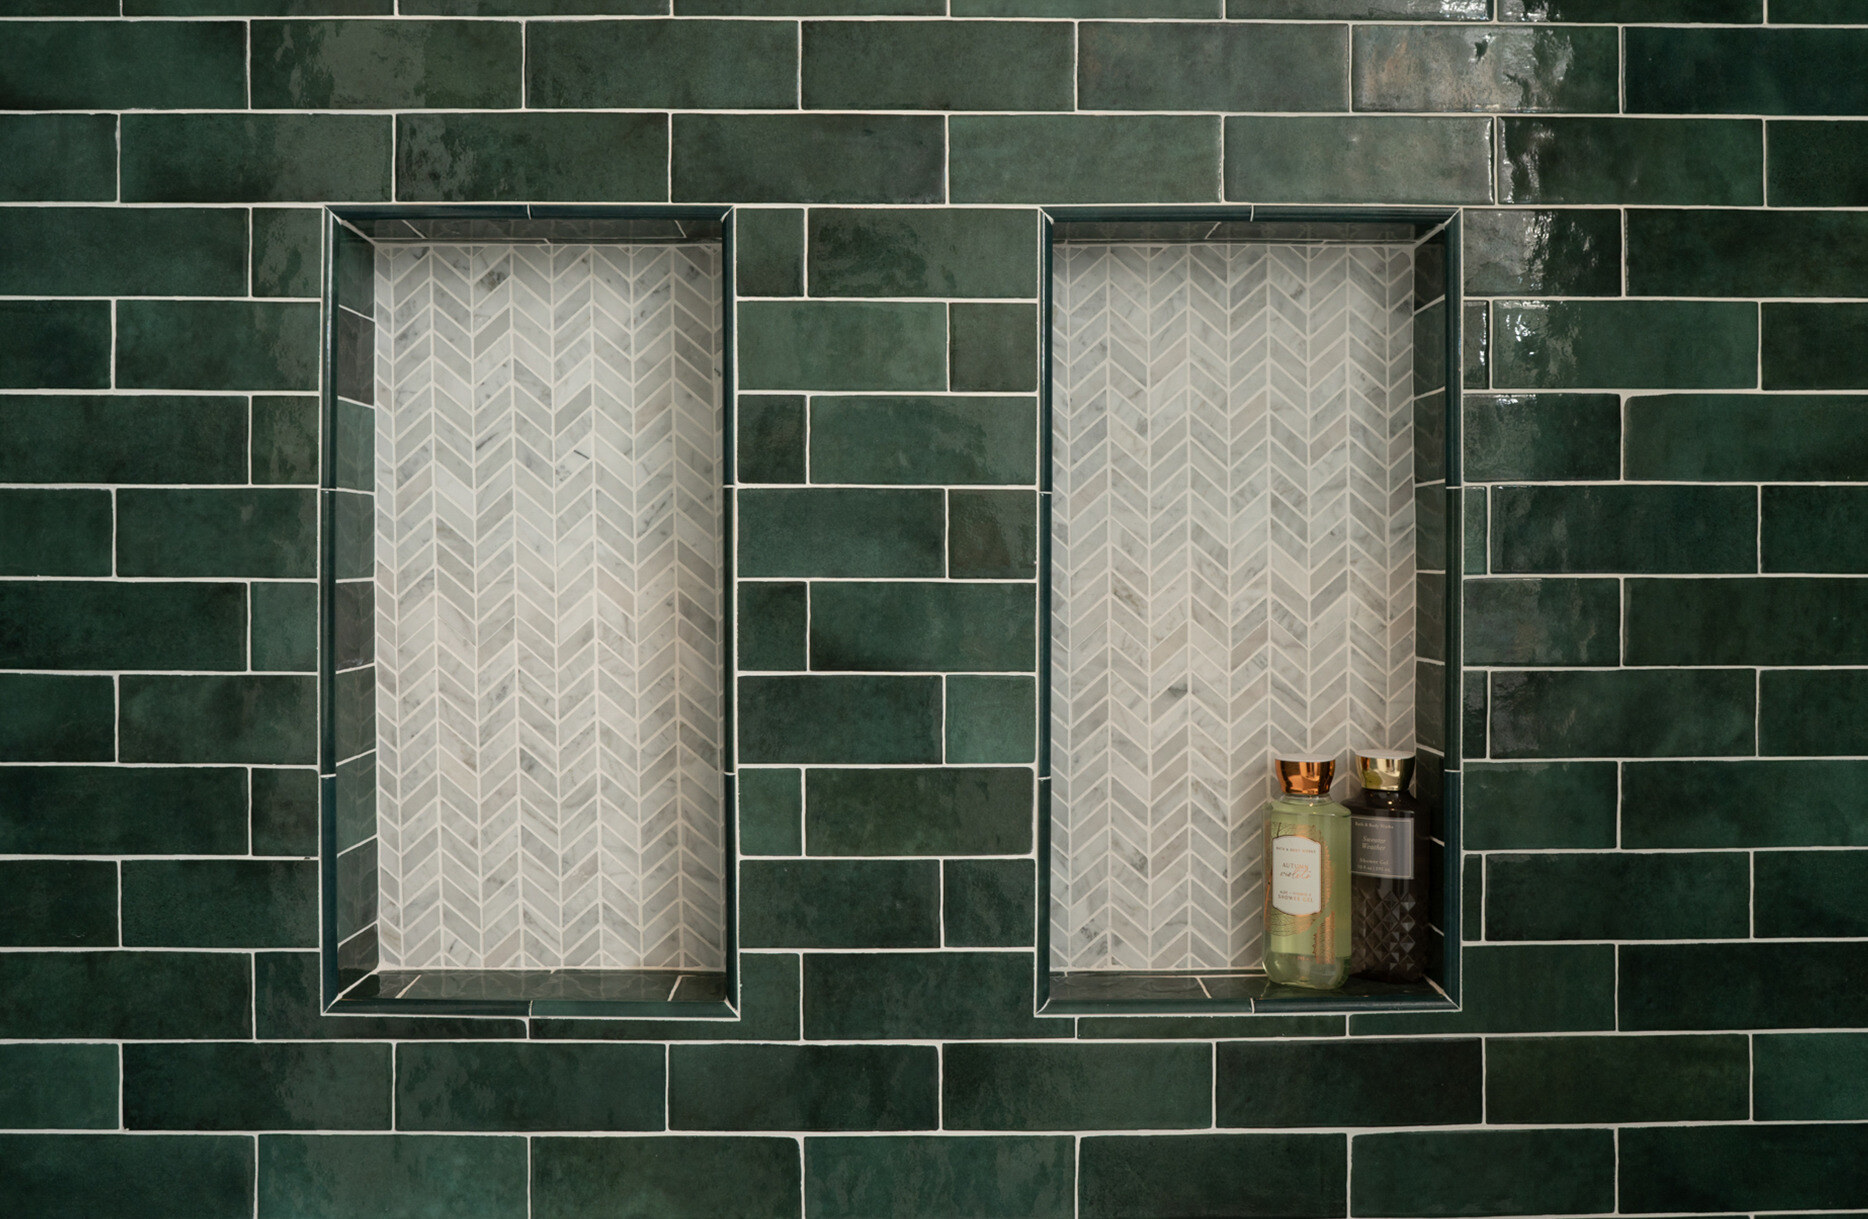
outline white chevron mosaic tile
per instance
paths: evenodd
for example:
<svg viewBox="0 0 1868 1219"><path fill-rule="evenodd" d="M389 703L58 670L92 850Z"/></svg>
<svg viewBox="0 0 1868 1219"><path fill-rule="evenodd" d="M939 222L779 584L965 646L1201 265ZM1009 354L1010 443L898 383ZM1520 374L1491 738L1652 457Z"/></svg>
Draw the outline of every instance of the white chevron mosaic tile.
<svg viewBox="0 0 1868 1219"><path fill-rule="evenodd" d="M723 963L721 403L721 252L710 245L434 245L382 245L377 252L376 574L381 963L388 969L721 968Z"/></svg>
<svg viewBox="0 0 1868 1219"><path fill-rule="evenodd" d="M1414 598L1411 250L1380 245L1060 244L1053 275L1055 363L1051 620L1053 825L1052 967L1058 969L1196 970L1254 968L1261 962L1261 805L1275 788L1271 759L1279 751L1338 755L1360 745L1413 748Z"/></svg>

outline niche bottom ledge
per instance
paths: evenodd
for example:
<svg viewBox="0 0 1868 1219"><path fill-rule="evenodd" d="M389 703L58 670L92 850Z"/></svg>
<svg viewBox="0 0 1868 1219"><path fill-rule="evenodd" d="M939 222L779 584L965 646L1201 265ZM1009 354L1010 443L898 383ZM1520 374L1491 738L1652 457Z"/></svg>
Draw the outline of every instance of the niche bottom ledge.
<svg viewBox="0 0 1868 1219"><path fill-rule="evenodd" d="M727 974L719 971L542 969L537 970L411 969L377 969L357 980L327 1009L332 1013L422 1013L467 1015L734 1018L737 1014L729 1004Z"/></svg>
<svg viewBox="0 0 1868 1219"><path fill-rule="evenodd" d="M1176 1014L1195 1015L1281 1014L1288 1015L1355 1013L1391 1011L1457 1011L1459 1006L1431 981L1396 984L1353 978L1334 991L1320 991L1272 983L1262 971L1094 971L1051 972L1047 979L1047 994L1038 1011L1042 1015Z"/></svg>

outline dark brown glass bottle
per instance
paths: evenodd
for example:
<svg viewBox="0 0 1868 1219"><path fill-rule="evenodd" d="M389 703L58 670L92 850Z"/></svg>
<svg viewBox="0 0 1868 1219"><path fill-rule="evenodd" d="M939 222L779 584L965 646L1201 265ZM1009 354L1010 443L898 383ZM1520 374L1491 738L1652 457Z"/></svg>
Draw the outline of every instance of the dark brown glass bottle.
<svg viewBox="0 0 1868 1219"><path fill-rule="evenodd" d="M1427 869L1430 845L1426 812L1407 792L1415 765L1411 754L1358 754L1354 760L1363 789L1344 802L1351 814L1351 892L1353 931L1351 973L1383 982L1415 982L1423 977L1428 954Z"/></svg>

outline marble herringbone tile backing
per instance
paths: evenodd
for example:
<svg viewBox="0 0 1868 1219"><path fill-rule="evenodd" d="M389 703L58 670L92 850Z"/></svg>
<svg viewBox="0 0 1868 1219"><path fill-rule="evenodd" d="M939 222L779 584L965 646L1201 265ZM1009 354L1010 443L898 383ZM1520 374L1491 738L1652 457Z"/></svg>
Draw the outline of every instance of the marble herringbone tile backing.
<svg viewBox="0 0 1868 1219"><path fill-rule="evenodd" d="M722 964L722 660L720 252L710 246L387 245L377 255L376 567L381 956L390 968L719 968Z"/></svg>
<svg viewBox="0 0 1868 1219"><path fill-rule="evenodd" d="M1357 745L1413 747L1414 541L1411 423L1411 252L1405 247L1298 245L1060 245L1056 261L1051 735L1054 791L1052 965L1061 969L1200 969L1256 967L1261 957L1259 807L1275 787L1270 759L1279 751L1342 755Z"/></svg>

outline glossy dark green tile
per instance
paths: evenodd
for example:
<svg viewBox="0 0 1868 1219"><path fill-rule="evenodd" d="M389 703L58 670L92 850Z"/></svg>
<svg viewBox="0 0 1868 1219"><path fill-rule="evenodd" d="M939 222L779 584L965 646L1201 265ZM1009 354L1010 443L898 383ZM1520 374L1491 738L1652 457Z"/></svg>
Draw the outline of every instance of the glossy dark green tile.
<svg viewBox="0 0 1868 1219"><path fill-rule="evenodd" d="M105 114L53 114L0 115L0 176L0 201L106 201L116 199L117 116Z"/></svg>
<svg viewBox="0 0 1868 1219"><path fill-rule="evenodd" d="M527 1025L521 1020L434 1017L326 1016L321 1014L319 954L288 951L253 953L255 985L253 1000L257 1023L255 1033L260 1039L339 1040L525 1038Z"/></svg>
<svg viewBox="0 0 1868 1219"><path fill-rule="evenodd" d="M1482 1056L1478 1040L1400 1040L1338 1039L1333 1042L1221 1042L1216 1057L1216 1118L1218 1126L1373 1126L1477 1123L1481 1118ZM1312 1082L1302 1090L1281 1086L1278 1081L1300 1078Z"/></svg>
<svg viewBox="0 0 1868 1219"><path fill-rule="evenodd" d="M391 1115L391 1048L386 1045L350 1045L336 1043L261 1044L236 1042L126 1045L123 1049L123 1098L125 1127L132 1130L388 1129Z"/></svg>
<svg viewBox="0 0 1868 1219"><path fill-rule="evenodd" d="M1604 22L1629 23L1652 22L1682 23L1703 22L1728 23L1756 23L1762 21L1762 0L1497 0L1497 14L1500 21Z"/></svg>
<svg viewBox="0 0 1868 1219"><path fill-rule="evenodd" d="M818 670L893 671L957 670L962 671L1031 671L1036 662L1036 589L1031 584L911 582L882 583L824 582L812 584L810 626L811 669Z"/></svg>
<svg viewBox="0 0 1868 1219"><path fill-rule="evenodd" d="M252 850L255 855L313 856L318 852L319 816L318 776L314 769L253 768L250 789Z"/></svg>
<svg viewBox="0 0 1868 1219"><path fill-rule="evenodd" d="M805 481L805 448L806 404L803 396L781 395L741 395L738 399L738 424L735 440L738 480L743 483L796 483Z"/></svg>
<svg viewBox="0 0 1868 1219"><path fill-rule="evenodd" d="M107 861L25 860L0 862L0 945L39 947L114 947L117 943L117 864Z"/></svg>
<svg viewBox="0 0 1868 1219"><path fill-rule="evenodd" d="M1756 494L1751 488L1675 486L1595 486L1573 487L1511 486L1491 490L1493 572L1659 573L1748 572L1756 571Z"/></svg>
<svg viewBox="0 0 1868 1219"><path fill-rule="evenodd" d="M680 114L673 121L672 198L679 201L827 203L936 203L945 201L943 120L938 116L837 114L753 115Z"/></svg>
<svg viewBox="0 0 1868 1219"><path fill-rule="evenodd" d="M1868 846L1868 823L1858 816L1858 791L1868 779L1868 763L1853 761L1758 761L1735 762L1641 763L1623 767L1623 845L1632 848L1683 848L1820 846ZM1794 800L1783 800L1784 793L1796 793Z"/></svg>
<svg viewBox="0 0 1868 1219"><path fill-rule="evenodd" d="M803 851L803 782L801 772L795 769L741 769L737 774L740 850L747 855L797 855Z"/></svg>
<svg viewBox="0 0 1868 1219"><path fill-rule="evenodd" d="M1463 569L1465 575L1483 575L1489 572L1489 561L1486 553L1489 530L1489 493L1485 487L1464 489L1462 508L1464 538Z"/></svg>
<svg viewBox="0 0 1868 1219"><path fill-rule="evenodd" d="M0 1035L10 1039L56 1038L123 1039L246 1038L251 1035L250 960L246 954L112 951L84 952L0 952Z"/></svg>
<svg viewBox="0 0 1868 1219"><path fill-rule="evenodd" d="M1465 662L1478 665L1616 665L1620 660L1620 584L1615 580L1548 579L1471 581L1465 584Z"/></svg>
<svg viewBox="0 0 1868 1219"><path fill-rule="evenodd" d="M1487 859L1485 925L1487 940L1637 940L1743 938L1749 934L1749 860L1739 853L1669 853L1495 854Z"/></svg>
<svg viewBox="0 0 1868 1219"><path fill-rule="evenodd" d="M1461 356L1462 364L1462 387L1469 389L1484 389L1491 385L1490 365L1491 359L1490 311L1487 304L1482 301L1463 305L1461 312L1462 318Z"/></svg>
<svg viewBox="0 0 1868 1219"><path fill-rule="evenodd" d="M316 575L316 497L311 490L239 488L188 490L125 490L117 493L117 574L132 576L248 576L274 578L308 578Z"/></svg>
<svg viewBox="0 0 1868 1219"><path fill-rule="evenodd" d="M1036 476L1036 403L1027 397L864 397L814 397L810 409L810 470L813 483L1002 484L1032 482Z"/></svg>
<svg viewBox="0 0 1868 1219"><path fill-rule="evenodd" d="M111 383L111 304L101 301L0 301L0 329L10 336L10 342L0 350L0 389L100 389Z"/></svg>
<svg viewBox="0 0 1868 1219"><path fill-rule="evenodd" d="M1345 1214L1347 1162L1343 1135L1268 1133L1084 1138L1080 1145L1078 1214L1084 1219L1167 1219L1174 1216L1284 1216Z"/></svg>
<svg viewBox="0 0 1868 1219"><path fill-rule="evenodd" d="M1607 1030L1615 1027L1615 949L1607 945L1467 945L1461 952L1461 997L1463 1011L1452 1013L1351 1015L1351 1034L1389 1035L1583 1031Z"/></svg>
<svg viewBox="0 0 1868 1219"><path fill-rule="evenodd" d="M800 1147L794 1138L726 1138L670 1137L653 1139L541 1138L531 1141L531 1219L717 1219L730 1215L738 1219L800 1219Z"/></svg>
<svg viewBox="0 0 1868 1219"><path fill-rule="evenodd" d="M317 388L319 306L313 302L128 300L117 303L116 346L117 383L122 387L157 389L308 390Z"/></svg>
<svg viewBox="0 0 1868 1219"><path fill-rule="evenodd" d="M947 388L946 354L947 322L945 305L931 303L785 302L752 301L738 306L740 377L746 389L811 390L938 390Z"/></svg>
<svg viewBox="0 0 1868 1219"><path fill-rule="evenodd" d="M1547 1215L1612 1211L1616 1201L1616 1151L1613 1131L1585 1130L1399 1132L1356 1136L1352 1152L1356 1164L1350 1206L1355 1214L1434 1216L1510 1214Z"/></svg>
<svg viewBox="0 0 1868 1219"><path fill-rule="evenodd" d="M797 28L780 22L757 22L652 20L604 22L539 22L526 28L527 106L543 108L722 109L793 108L798 98ZM629 64L630 71L617 71L618 64Z"/></svg>
<svg viewBox="0 0 1868 1219"><path fill-rule="evenodd" d="M1751 752L1754 734L1754 673L1748 669L1654 670L1521 672L1495 672L1492 685L1491 755L1496 758L1674 756L1728 756ZM1655 707L1669 707L1667 716L1655 716Z"/></svg>
<svg viewBox="0 0 1868 1219"><path fill-rule="evenodd" d="M252 24L252 106L268 109L460 109L512 107L520 104L522 39L514 24L404 20L395 22L349 21L263 21Z"/></svg>
<svg viewBox="0 0 1868 1219"><path fill-rule="evenodd" d="M1353 103L1356 111L1615 112L1619 106L1619 40L1616 30L1600 27L1552 29L1407 25L1356 26L1353 65Z"/></svg>
<svg viewBox="0 0 1868 1219"><path fill-rule="evenodd" d="M260 296L315 297L320 291L323 218L319 212L308 209L254 208L251 214L251 274L254 294Z"/></svg>
<svg viewBox="0 0 1868 1219"><path fill-rule="evenodd" d="M110 492L103 490L58 490L15 489L0 492L0 576L95 576L112 574L112 535L114 516ZM0 648L4 648L9 634L16 641L36 632L44 624L16 621L0 625ZM10 591L16 594L31 591L14 587ZM0 586L0 597L9 591ZM21 667L62 667L42 665Z"/></svg>
<svg viewBox="0 0 1868 1219"><path fill-rule="evenodd" d="M1029 768L948 766L931 769L813 769L807 773L807 847L812 855L911 855L1020 854L1030 851L1033 781Z"/></svg>
<svg viewBox="0 0 1868 1219"><path fill-rule="evenodd" d="M1868 671L1840 669L1832 670L1769 670L1760 674L1758 751L1765 756L1860 755L1868 752Z"/></svg>
<svg viewBox="0 0 1868 1219"><path fill-rule="evenodd" d="M244 482L246 478L246 401L241 398L136 397L10 395L0 398L0 429L10 440L0 448L0 481L74 483ZM310 432L317 433L314 413Z"/></svg>
<svg viewBox="0 0 1868 1219"><path fill-rule="evenodd" d="M1721 1211L1778 1208L1838 1208L1856 1206L1868 1195L1868 1125L1733 1125L1652 1127L1621 1131L1619 1146L1621 1173L1620 1209L1624 1213L1675 1211L1686 1206Z"/></svg>
<svg viewBox="0 0 1868 1219"><path fill-rule="evenodd" d="M1632 1030L1868 1027L1868 942L1847 941L1647 945L1626 945L1620 948L1619 1028Z"/></svg>
<svg viewBox="0 0 1868 1219"><path fill-rule="evenodd" d="M23 208L7 212L8 246L0 254L0 293L25 296L181 295L186 296L246 295L247 288L247 216L234 209Z"/></svg>
<svg viewBox="0 0 1868 1219"><path fill-rule="evenodd" d="M1462 228L1462 267L1466 292L1481 295L1617 296L1622 290L1622 229L1619 211L1596 209L1533 210L1525 209L1471 210L1465 213Z"/></svg>
<svg viewBox="0 0 1868 1219"><path fill-rule="evenodd" d="M1462 843L1467 850L1567 848L1607 848L1617 846L1617 767L1614 763L1546 762L1506 764L1468 764L1463 771L1462 804Z"/></svg>
<svg viewBox="0 0 1868 1219"><path fill-rule="evenodd" d="M1212 1056L1207 1045L1001 1044L950 1046L944 1052L942 1066L942 1121L947 1129L1039 1131L1081 1129L1170 1129L1208 1126L1212 1119Z"/></svg>
<svg viewBox="0 0 1868 1219"><path fill-rule="evenodd" d="M748 582L739 584L736 622L738 637L737 666L741 671L753 670L801 671L808 667L806 658L807 586L803 583Z"/></svg>
<svg viewBox="0 0 1868 1219"><path fill-rule="evenodd" d="M1494 306L1498 340L1494 352L1494 384L1504 388L1555 389L1590 388L1748 388L1757 384L1758 312L1756 305L1732 302L1568 301L1499 301ZM1642 343L1628 343L1629 334L1640 334Z"/></svg>
<svg viewBox="0 0 1868 1219"><path fill-rule="evenodd" d="M942 916L944 945L956 947L1028 947L1033 944L1036 883L1032 860L947 860L943 862Z"/></svg>
<svg viewBox="0 0 1868 1219"><path fill-rule="evenodd" d="M751 948L899 948L940 946L940 864L928 861L817 860L744 861L740 870L741 944Z"/></svg>
<svg viewBox="0 0 1868 1219"><path fill-rule="evenodd" d="M253 1144L251 1137L127 1137L111 1134L38 1135L0 1134L0 1193L17 1213L52 1219L78 1219L95 1215L132 1213L152 1219L244 1219L252 1214Z"/></svg>
<svg viewBox="0 0 1868 1219"><path fill-rule="evenodd" d="M404 14L430 14L440 16L505 16L662 15L668 11L667 0L406 0L396 7Z"/></svg>
<svg viewBox="0 0 1868 1219"><path fill-rule="evenodd" d="M1627 402L1627 476L1636 479L1723 481L1853 480L1868 460L1868 398L1844 396L1686 395L1633 396Z"/></svg>
<svg viewBox="0 0 1868 1219"><path fill-rule="evenodd" d="M315 681L311 676L126 676L121 679L120 751L123 761L279 764L310 764L316 760Z"/></svg>
<svg viewBox="0 0 1868 1219"><path fill-rule="evenodd" d="M1868 852L1834 851L1783 852L1760 852L1753 856L1755 897L1755 934L1760 937L1868 936L1868 913L1861 907L1860 894L1868 890Z"/></svg>
<svg viewBox="0 0 1868 1219"><path fill-rule="evenodd" d="M1505 118L1501 125L1499 200L1512 203L1743 206L1763 203L1763 122L1756 120L1673 120L1610 118Z"/></svg>
<svg viewBox="0 0 1868 1219"><path fill-rule="evenodd" d="M1843 389L1868 388L1868 305L1854 304L1775 303L1762 305L1762 389Z"/></svg>
<svg viewBox="0 0 1868 1219"><path fill-rule="evenodd" d="M1868 123L1828 121L1803 122L1774 121L1767 123L1767 196L1771 205L1793 207L1857 207L1868 205Z"/></svg>
<svg viewBox="0 0 1868 1219"><path fill-rule="evenodd" d="M401 200L466 201L659 201L667 198L668 129L663 115L619 113L460 113L399 115L396 121L396 197Z"/></svg>
<svg viewBox="0 0 1868 1219"><path fill-rule="evenodd" d="M1415 394L1429 394L1444 386L1446 381L1445 357L1446 346L1447 304L1443 299L1417 311L1412 324L1414 339L1413 381ZM1438 468L1419 469L1416 481L1434 481L1442 476ZM1422 442L1427 438L1415 437L1417 463L1421 448L1428 446Z"/></svg>
<svg viewBox="0 0 1868 1219"><path fill-rule="evenodd" d="M1031 579L1036 575L1038 545L1037 496L1031 492L1012 490L955 490L948 494L948 574L954 578Z"/></svg>
<svg viewBox="0 0 1868 1219"><path fill-rule="evenodd" d="M340 758L352 758L373 748L376 736L376 720L374 703L376 688L375 674L370 669L357 669L336 674L330 694L334 721L336 756Z"/></svg>
<svg viewBox="0 0 1868 1219"><path fill-rule="evenodd" d="M744 763L928 763L940 761L940 681L934 676L826 676L750 677L739 679L739 758Z"/></svg>
<svg viewBox="0 0 1868 1219"><path fill-rule="evenodd" d="M1823 30L1633 29L1626 34L1626 109L1633 113L1847 115L1868 113L1868 84L1856 69L1868 50L1868 30Z"/></svg>
<svg viewBox="0 0 1868 1219"><path fill-rule="evenodd" d="M114 753L114 700L111 677L28 674L0 674L0 755L14 762L75 762L112 760Z"/></svg>
<svg viewBox="0 0 1868 1219"><path fill-rule="evenodd" d="M945 573L943 493L938 490L812 489L741 490L738 495L739 562L741 576L900 577L939 577Z"/></svg>
<svg viewBox="0 0 1868 1219"><path fill-rule="evenodd" d="M1868 272L1868 214L1821 211L1787 211L1634 209L1627 213L1627 272L1629 293L1647 296L1786 297L1805 296L1828 297L1853 295Z"/></svg>
<svg viewBox="0 0 1868 1219"><path fill-rule="evenodd" d="M1410 18L1422 20L1484 20L1490 15L1489 0L1226 0L1226 17L1233 18L1378 19L1385 18Z"/></svg>
<svg viewBox="0 0 1868 1219"><path fill-rule="evenodd" d="M1791 665L1795 664L1868 664L1868 582L1833 578L1762 577L1753 579L1627 580L1626 661L1634 665L1707 664Z"/></svg>
<svg viewBox="0 0 1868 1219"><path fill-rule="evenodd" d="M1602 1037L1495 1039L1488 1041L1486 1066L1487 1122L1499 1124L1524 1124L1743 1120L1749 1117L1750 1052L1746 1038L1739 1036L1680 1037Z"/></svg>
<svg viewBox="0 0 1868 1219"><path fill-rule="evenodd" d="M316 865L309 861L186 860L182 861L131 861L123 864L123 939L127 946L190 947L314 947L318 941L318 882Z"/></svg>
<svg viewBox="0 0 1868 1219"><path fill-rule="evenodd" d="M1351 117L1250 117L1229 117L1225 122L1225 197L1230 200L1275 203L1491 203L1491 122L1480 118Z"/></svg>
<svg viewBox="0 0 1868 1219"><path fill-rule="evenodd" d="M332 497L332 525L335 577L339 580L373 578L374 527L373 512L373 496L338 493Z"/></svg>
<svg viewBox="0 0 1868 1219"><path fill-rule="evenodd" d="M939 1065L934 1046L674 1046L669 1052L668 1112L671 1129L748 1130L905 1130L936 1127Z"/></svg>
<svg viewBox="0 0 1868 1219"><path fill-rule="evenodd" d="M317 666L317 585L309 583L257 583L251 584L251 667L257 671L314 671ZM367 592L368 586L345 585L344 590L362 588Z"/></svg>
<svg viewBox="0 0 1868 1219"><path fill-rule="evenodd" d="M1464 477L1474 482L1612 480L1619 477L1621 465L1622 408L1619 396L1596 394L1467 394L1463 398Z"/></svg>
<svg viewBox="0 0 1868 1219"><path fill-rule="evenodd" d="M122 122L122 197L125 201L168 202L251 201L305 202L386 200L391 197L392 119L382 115L299 114L130 114Z"/></svg>
<svg viewBox="0 0 1868 1219"><path fill-rule="evenodd" d="M1077 105L1085 110L1216 111L1333 111L1347 109L1348 29L1342 25L1223 25L1152 21L1133 23L1094 23L1079 27ZM1162 64L1174 64L1174 71L1162 71Z"/></svg>
<svg viewBox="0 0 1868 1219"><path fill-rule="evenodd" d="M796 297L804 294L805 214L804 209L740 208L734 214L735 291L739 297ZM748 403L759 399L741 399L742 420Z"/></svg>
<svg viewBox="0 0 1868 1219"><path fill-rule="evenodd" d="M1199 116L965 115L949 119L951 196L955 203L1022 203L1213 202L1219 199L1219 119Z"/></svg>
<svg viewBox="0 0 1868 1219"><path fill-rule="evenodd" d="M1017 211L944 209L932 210L812 209L809 220L811 288L815 294L829 296L1024 297L1034 295L1038 288L1037 235L1031 214Z"/></svg>
<svg viewBox="0 0 1868 1219"><path fill-rule="evenodd" d="M13 1044L0 1046L0 1121L10 1130L49 1129L118 1128L119 1116L117 1047L105 1044Z"/></svg>
<svg viewBox="0 0 1868 1219"><path fill-rule="evenodd" d="M1070 1021L1033 1017L1034 957L1030 953L949 951L939 953L806 953L803 978L804 1034L807 1039L996 1039L1070 1036Z"/></svg>
<svg viewBox="0 0 1868 1219"><path fill-rule="evenodd" d="M122 6L126 15L205 16L387 16L397 11L393 0L123 0ZM404 5L402 11L413 13L421 10L413 5Z"/></svg>
<svg viewBox="0 0 1868 1219"><path fill-rule="evenodd" d="M944 0L675 0L674 11L677 16L725 15L730 16L937 16L944 12Z"/></svg>
<svg viewBox="0 0 1868 1219"><path fill-rule="evenodd" d="M406 1130L477 1131L508 1130L663 1130L665 1083L662 1048L648 1045L547 1045L414 1043L397 1046L395 1080L397 1129Z"/></svg>
<svg viewBox="0 0 1868 1219"><path fill-rule="evenodd" d="M1214 19L1223 16L1224 0L950 0L949 8L954 16L988 17L1041 17L1086 18L1137 17Z"/></svg>
<svg viewBox="0 0 1868 1219"><path fill-rule="evenodd" d="M1841 1033L1764 1035L1752 1039L1755 1118L1764 1121L1801 1120L1859 1120L1868 1117L1868 1035Z"/></svg>
<svg viewBox="0 0 1868 1219"><path fill-rule="evenodd" d="M1764 487L1762 503L1762 565L1765 571L1868 573L1868 487Z"/></svg>
<svg viewBox="0 0 1868 1219"><path fill-rule="evenodd" d="M243 854L247 850L246 771L236 768L0 767L0 854Z"/></svg>
<svg viewBox="0 0 1868 1219"><path fill-rule="evenodd" d="M245 587L235 584L34 581L0 581L0 666L33 669L245 669L247 602Z"/></svg>
<svg viewBox="0 0 1868 1219"><path fill-rule="evenodd" d="M961 391L1032 391L1038 388L1038 328L1036 307L1014 303L961 303L950 304L950 388Z"/></svg>
<svg viewBox="0 0 1868 1219"><path fill-rule="evenodd" d="M245 107L245 29L236 22L156 22L133 25L116 22L9 22L5 51L0 54L0 106L12 110L239 108Z"/></svg>
<svg viewBox="0 0 1868 1219"><path fill-rule="evenodd" d="M810 1138L805 1140L805 1196L810 1215L831 1219L862 1219L886 1214L894 1219L956 1219L1010 1214L1037 1219L1073 1219L1075 1143L1067 1138L905 1136L878 1138Z"/></svg>
<svg viewBox="0 0 1868 1219"><path fill-rule="evenodd" d="M1011 25L946 20L925 22L813 22L804 24L800 84L803 107L815 109L1035 111L1073 109L1073 29L1064 23L1023 22Z"/></svg>
<svg viewBox="0 0 1868 1219"><path fill-rule="evenodd" d="M525 1139L493 1137L376 1135L260 1135L257 1215L262 1219L334 1219L362 1214L471 1214L489 1219L523 1219L528 1213L528 1147Z"/></svg>
<svg viewBox="0 0 1868 1219"><path fill-rule="evenodd" d="M950 675L946 680L945 734L947 763L1027 763L1033 761L1036 726L1036 688L1033 679L988 675Z"/></svg>

